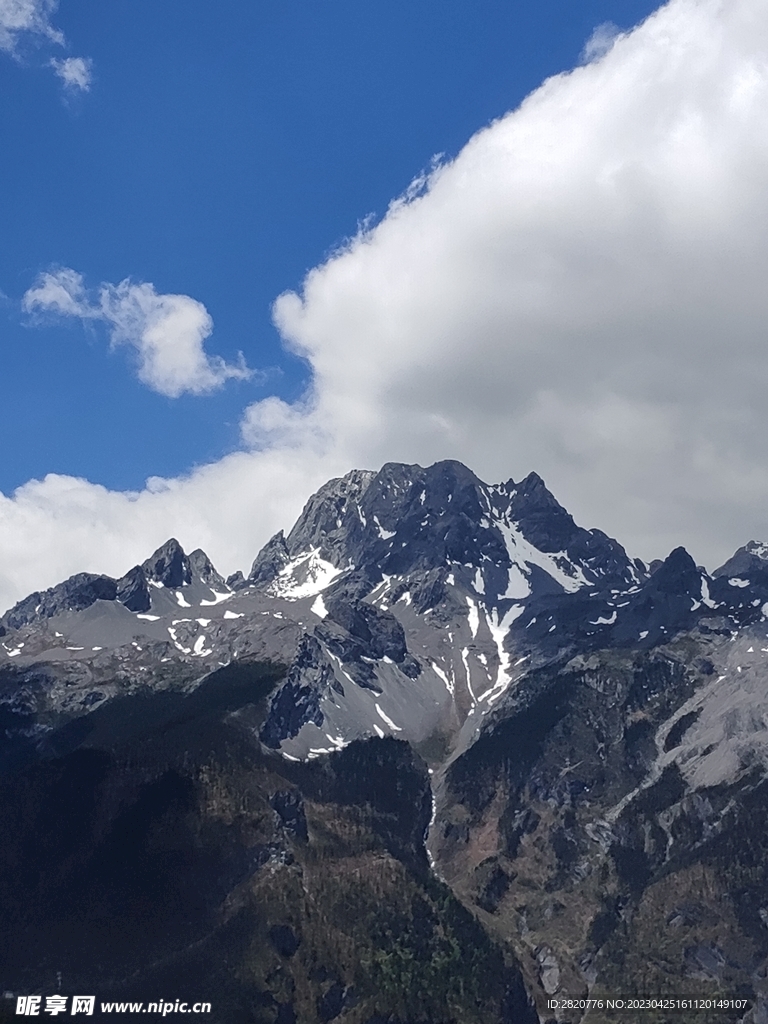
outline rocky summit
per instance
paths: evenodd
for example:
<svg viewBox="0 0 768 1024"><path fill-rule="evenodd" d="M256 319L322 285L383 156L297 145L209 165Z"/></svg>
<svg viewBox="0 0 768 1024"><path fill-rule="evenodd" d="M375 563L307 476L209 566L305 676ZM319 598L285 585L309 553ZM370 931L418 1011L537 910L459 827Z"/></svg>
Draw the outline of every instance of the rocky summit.
<svg viewBox="0 0 768 1024"><path fill-rule="evenodd" d="M194 992L213 1003L212 1020L272 1024L523 1024L616 1020L608 999L656 998L637 1020L768 1023L768 547L752 540L710 575L681 548L647 566L602 531L579 527L536 474L490 486L450 460L427 468L397 464L332 480L310 498L293 529L269 539L249 570L223 579L202 550L187 554L174 538L119 579L84 572L22 601L0 619L0 989L9 994L58 990L97 991L103 999L139 999Z"/></svg>

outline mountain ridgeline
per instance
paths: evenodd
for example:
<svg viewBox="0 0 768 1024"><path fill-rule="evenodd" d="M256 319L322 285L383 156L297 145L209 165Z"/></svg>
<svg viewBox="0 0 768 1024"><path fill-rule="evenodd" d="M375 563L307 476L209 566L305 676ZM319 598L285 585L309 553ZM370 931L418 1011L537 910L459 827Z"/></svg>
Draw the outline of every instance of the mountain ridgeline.
<svg viewBox="0 0 768 1024"><path fill-rule="evenodd" d="M457 461L426 467L392 464L332 480L311 497L294 527L269 539L248 572L223 578L200 549L188 555L173 538L119 579L84 572L20 602L0 619L0 991L97 991L103 999L199 998L213 1002L213 1021L273 1024L525 1024L615 1020L601 1001L612 994L700 998L728 1005L669 1014L657 1005L642 1020L768 1022L768 548L752 540L711 576L681 548L648 567L599 530L579 527L537 476L488 486Z"/></svg>

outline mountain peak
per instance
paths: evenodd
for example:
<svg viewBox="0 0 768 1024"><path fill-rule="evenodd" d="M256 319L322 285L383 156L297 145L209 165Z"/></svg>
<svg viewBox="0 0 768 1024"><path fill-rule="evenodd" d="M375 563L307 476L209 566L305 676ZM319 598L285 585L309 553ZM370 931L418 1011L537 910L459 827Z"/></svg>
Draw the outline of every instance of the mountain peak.
<svg viewBox="0 0 768 1024"><path fill-rule="evenodd" d="M684 547L678 545L667 557L651 577L653 588L663 593L686 595L701 595L701 573L694 560Z"/></svg>
<svg viewBox="0 0 768 1024"><path fill-rule="evenodd" d="M213 587L226 587L224 579L218 572L213 565L210 559L202 549L198 548L191 552L188 559L191 575L198 578L207 585Z"/></svg>
<svg viewBox="0 0 768 1024"><path fill-rule="evenodd" d="M342 477L331 479L310 497L286 541L287 551L291 554L313 548L320 548L324 557L331 557L336 546L335 539L349 510L360 501L377 474L366 470L354 470Z"/></svg>
<svg viewBox="0 0 768 1024"><path fill-rule="evenodd" d="M141 566L148 580L156 582L170 588L182 586L191 582L192 574L188 558L178 540L172 537L157 549Z"/></svg>
<svg viewBox="0 0 768 1024"><path fill-rule="evenodd" d="M745 545L739 548L730 559L712 573L713 579L721 576L736 577L749 577L750 573L759 572L764 573L768 568L768 544L751 540Z"/></svg>
<svg viewBox="0 0 768 1024"><path fill-rule="evenodd" d="M51 617L65 611L81 611L100 599L115 600L117 587L116 581L108 576L89 573L78 573L63 582L42 592L34 592L5 613L2 620L5 627L17 628Z"/></svg>
<svg viewBox="0 0 768 1024"><path fill-rule="evenodd" d="M283 530L279 530L264 546L257 555L252 565L247 582L257 585L271 581L290 560L290 557Z"/></svg>
<svg viewBox="0 0 768 1024"><path fill-rule="evenodd" d="M546 486L544 479L535 471L531 471L525 478L516 485L518 490L522 492L529 493L536 491L544 491L551 496Z"/></svg>
<svg viewBox="0 0 768 1024"><path fill-rule="evenodd" d="M580 530L575 523L572 517L548 489L540 476L532 472L519 483L514 485L510 493L510 515L517 521L525 524L524 532L527 538L543 551L559 551L567 549Z"/></svg>

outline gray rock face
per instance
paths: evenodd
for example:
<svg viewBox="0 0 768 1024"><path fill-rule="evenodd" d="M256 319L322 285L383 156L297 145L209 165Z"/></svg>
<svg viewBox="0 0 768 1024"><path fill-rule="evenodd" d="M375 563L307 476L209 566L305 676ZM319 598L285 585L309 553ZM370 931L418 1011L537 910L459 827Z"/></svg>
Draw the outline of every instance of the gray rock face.
<svg viewBox="0 0 768 1024"><path fill-rule="evenodd" d="M141 565L147 579L167 587L180 587L191 582L192 576L192 570L189 559L185 554L180 544L174 537L159 548ZM203 553L199 552L203 557L208 562Z"/></svg>
<svg viewBox="0 0 768 1024"><path fill-rule="evenodd" d="M257 585L269 582L274 579L290 560L290 556L284 537L283 531L279 531L276 535L272 537L254 560L248 579L249 584Z"/></svg>
<svg viewBox="0 0 768 1024"><path fill-rule="evenodd" d="M114 580L106 576L80 572L64 582L43 592L35 592L6 613L2 620L5 626L15 629L56 615L66 611L80 611L87 608L98 600L114 600L116 596L116 584Z"/></svg>
<svg viewBox="0 0 768 1024"><path fill-rule="evenodd" d="M305 636L301 641L285 682L272 702L270 715L261 732L261 738L266 745L276 749L285 739L296 736L304 725L311 723L318 727L323 724L324 718L320 705L321 699L329 693L334 677L333 672L318 641L313 637Z"/></svg>
<svg viewBox="0 0 768 1024"><path fill-rule="evenodd" d="M148 612L152 604L146 574L141 566L136 566L116 583L116 599L132 612Z"/></svg>
<svg viewBox="0 0 768 1024"><path fill-rule="evenodd" d="M227 585L223 577L219 574L206 554L200 549L196 549L189 555L188 562L189 568L188 577L184 582L190 583L194 577L211 588L222 590L226 589Z"/></svg>
<svg viewBox="0 0 768 1024"><path fill-rule="evenodd" d="M317 546L323 558L335 562L342 554L347 545L347 535L353 522L352 511L363 497L376 475L372 472L356 470L343 477L330 481L311 497L286 541L286 549L291 555Z"/></svg>
<svg viewBox="0 0 768 1024"><path fill-rule="evenodd" d="M754 573L762 574L768 572L768 545L754 541L750 541L744 546L738 549L730 559L712 573L713 578L724 577L743 577L750 578Z"/></svg>
<svg viewBox="0 0 768 1024"><path fill-rule="evenodd" d="M402 663L407 655L405 632L400 622L391 612L382 611L362 600L354 601L345 601L342 596L334 596L327 601L328 619L340 626L351 637L359 641L366 655L372 660L377 661L387 657L397 663Z"/></svg>

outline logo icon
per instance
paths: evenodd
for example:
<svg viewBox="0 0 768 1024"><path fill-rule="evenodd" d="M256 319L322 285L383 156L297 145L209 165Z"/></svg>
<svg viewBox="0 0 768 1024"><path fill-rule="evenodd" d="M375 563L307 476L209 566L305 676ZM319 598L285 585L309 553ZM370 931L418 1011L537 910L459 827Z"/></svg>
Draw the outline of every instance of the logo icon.
<svg viewBox="0 0 768 1024"><path fill-rule="evenodd" d="M72 1006L71 1013L72 1015L80 1013L88 1015L93 1015L95 1003L95 996L82 996L76 995L72 997Z"/></svg>

